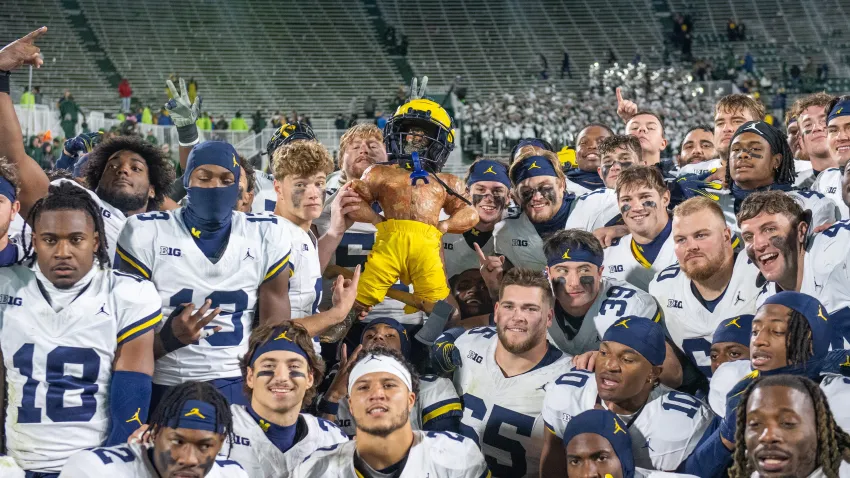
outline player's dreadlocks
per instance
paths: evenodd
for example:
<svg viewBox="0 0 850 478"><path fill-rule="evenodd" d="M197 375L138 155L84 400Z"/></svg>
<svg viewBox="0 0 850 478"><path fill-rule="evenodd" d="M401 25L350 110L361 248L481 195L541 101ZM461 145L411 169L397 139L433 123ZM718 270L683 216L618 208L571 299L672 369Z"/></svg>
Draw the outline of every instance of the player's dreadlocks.
<svg viewBox="0 0 850 478"><path fill-rule="evenodd" d="M228 402L222 394L218 392L216 388L207 382L187 382L170 389L165 395L149 417L147 423L151 426L143 434L141 441L145 442L148 434L152 437L160 432L164 428L168 427L179 417L186 402L190 400L199 400L210 404L215 408L217 428L222 428L226 439L230 443L234 443L232 416Z"/></svg>
<svg viewBox="0 0 850 478"><path fill-rule="evenodd" d="M63 182L57 186L53 185L49 186L48 195L36 201L28 215L26 222L33 227L33 237L37 233L35 226L41 214L46 211L77 210L84 211L92 218L98 237L99 245L96 256L101 268L110 267L106 235L100 208L85 189L69 182ZM22 234L25 257L32 256L31 265L35 263L35 254L33 254L33 241L26 245L26 234Z"/></svg>
<svg viewBox="0 0 850 478"><path fill-rule="evenodd" d="M144 159L148 169L149 182L154 191L154 197L147 200L147 211L157 210L172 182L175 178L174 168L161 149L138 136L119 136L97 145L90 153L88 161L84 168L85 184L93 191L97 189L102 177L107 163L114 154L120 151L127 150L136 153Z"/></svg>
<svg viewBox="0 0 850 478"><path fill-rule="evenodd" d="M804 365L813 354L813 346L812 331L805 317L797 311L792 309L788 322L786 337L786 356L789 364L794 365Z"/></svg>
<svg viewBox="0 0 850 478"><path fill-rule="evenodd" d="M816 383L803 376L786 374L770 376L755 380L744 391L736 412L736 421L735 448L733 452L733 465L728 469L729 478L749 478L754 472L752 462L748 459L745 438L747 423L746 409L749 398L756 389L772 386L782 386L803 392L809 396L813 404L816 421L816 431L818 443L817 449L816 466L821 467L826 478L838 478L841 462L850 456L850 436L839 427L834 418L825 395Z"/></svg>

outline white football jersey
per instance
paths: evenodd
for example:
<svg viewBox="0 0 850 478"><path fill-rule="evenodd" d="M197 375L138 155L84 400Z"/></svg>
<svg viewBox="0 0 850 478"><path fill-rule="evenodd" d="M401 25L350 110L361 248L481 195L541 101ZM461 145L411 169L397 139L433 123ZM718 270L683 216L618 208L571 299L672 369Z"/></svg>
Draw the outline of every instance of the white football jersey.
<svg viewBox="0 0 850 478"><path fill-rule="evenodd" d="M318 241L312 231L305 230L284 218L275 216L287 232L291 242L291 256L289 260L290 275L289 286L289 295L291 310L292 319L308 317L317 313L322 295L322 273L318 251Z"/></svg>
<svg viewBox="0 0 850 478"><path fill-rule="evenodd" d="M266 212L273 213L275 209L277 198L276 192L274 188L274 177L261 171L257 170L254 174L255 180L255 184L254 199L252 203L252 213L259 213Z"/></svg>
<svg viewBox="0 0 850 478"><path fill-rule="evenodd" d="M621 217L615 189L601 188L576 198L575 205L567 220L565 229L579 229L591 232L597 229L613 225Z"/></svg>
<svg viewBox="0 0 850 478"><path fill-rule="evenodd" d="M565 320L563 309L556 305L556 310L553 322L548 331L550 341L562 351L571 355L575 355L594 350L598 350L601 339L605 332L619 317L628 316L635 316L660 320L658 304L650 294L625 282L607 277L602 277L599 293L587 312L578 331L573 330L572 326ZM571 331L574 335L571 340L564 329Z"/></svg>
<svg viewBox="0 0 850 478"><path fill-rule="evenodd" d="M801 189L810 189L816 179L815 178L812 163L809 161L794 159L795 173L794 187Z"/></svg>
<svg viewBox="0 0 850 478"><path fill-rule="evenodd" d="M486 462L475 443L461 435L449 432L432 432L414 431L414 441L408 453L406 462L399 478L490 478ZM319 477L350 478L363 478L363 474L354 468L354 457L356 450L356 440L319 449L310 456L291 473L291 478L315 478Z"/></svg>
<svg viewBox="0 0 850 478"><path fill-rule="evenodd" d="M138 277L109 269L93 271L91 282L71 304L56 313L41 291L34 271L24 266L0 268L0 343L5 366L8 401L6 412L6 452L24 469L37 472L58 473L67 458L80 449L101 445L106 438L110 419L108 396L116 350L122 345L153 329L161 321L160 300L153 284Z"/></svg>
<svg viewBox="0 0 850 478"><path fill-rule="evenodd" d="M120 233L123 228L127 218L124 213L99 198L95 192L86 188L75 181L68 179L57 179L49 184L57 186L65 182L70 183L87 191L90 196L100 208L105 230L108 250L108 256L110 261L114 261L116 256L116 246Z"/></svg>
<svg viewBox="0 0 850 478"><path fill-rule="evenodd" d="M233 212L229 241L220 259L215 264L207 258L197 245L182 217L181 208L173 211L142 214L129 219L119 239L119 256L152 281L159 291L163 312L166 317L180 304L192 303L199 308L208 297L212 302L211 308L220 307L222 311L207 327L222 326L221 330L196 344L185 346L168 354L157 360L153 380L155 384L173 386L189 381L207 381L241 376L238 359L246 353L260 285L285 270L289 261L292 240L281 223L283 219L267 214L248 214Z"/></svg>
<svg viewBox="0 0 850 478"><path fill-rule="evenodd" d="M474 248L469 246L464 234L447 234L442 235L443 251L443 256L447 280L469 269L480 269L479 259ZM494 256L494 234L490 238L481 249L486 256ZM470 233L479 232L473 229Z"/></svg>
<svg viewBox="0 0 850 478"><path fill-rule="evenodd" d="M99 477L122 478L158 478L160 475L153 464L151 448L143 444L136 443L107 447L90 449L78 452L70 458L59 476L61 478L82 478ZM260 475L248 475L240 464L232 460L221 459L215 461L212 467L203 478L253 478Z"/></svg>
<svg viewBox="0 0 850 478"><path fill-rule="evenodd" d="M607 276L627 282L642 290L647 291L650 283L655 275L667 267L677 262L672 234L664 241L655 259L648 268L639 262L638 257L642 257L642 246L633 241L630 233L621 238L613 241L611 246L605 249L605 254L603 264L603 273Z"/></svg>
<svg viewBox="0 0 850 478"><path fill-rule="evenodd" d="M819 192L834 202L838 208L840 213L840 219L845 220L850 218L850 209L844 202L842 195L842 186L843 176L840 168L830 168L820 173L810 189Z"/></svg>
<svg viewBox="0 0 850 478"><path fill-rule="evenodd" d="M708 400L711 409L719 416L724 417L726 412L726 401L728 393L734 388L737 383L753 371L750 360L738 360L721 364L712 376L710 380L710 386Z"/></svg>
<svg viewBox="0 0 850 478"><path fill-rule="evenodd" d="M281 452L279 448L266 437L264 431L244 407L240 405L231 405L233 420L234 443L225 443L219 454L226 455L229 451L229 459L238 462L251 478L285 478L315 450L348 441L348 437L339 428L329 421L305 413L299 416L296 434L297 441L287 452Z"/></svg>
<svg viewBox="0 0 850 478"><path fill-rule="evenodd" d="M678 178L686 174L703 175L707 173L712 173L722 166L722 160L718 158L702 161L704 162L693 163L680 167L675 173Z"/></svg>
<svg viewBox="0 0 850 478"><path fill-rule="evenodd" d="M566 183L567 191L571 194L578 196L584 195L588 193L592 192L592 190L587 188L576 182L571 181L569 178L566 178Z"/></svg>
<svg viewBox="0 0 850 478"><path fill-rule="evenodd" d="M827 374L823 376L820 386L824 393L830 406L831 411L838 425L845 431L850 430L850 407L846 406L848 396L850 396L850 378L835 374Z"/></svg>
<svg viewBox="0 0 850 478"><path fill-rule="evenodd" d="M706 405L691 395L673 390L663 385L658 385L651 393L646 405L634 415L621 417L627 425L627 430L631 437L635 463L638 467L661 470L674 470L691 454L709 426L714 415ZM600 403L595 376L592 372L574 370L560 376L547 387L542 413L547 428L561 439L571 418L582 412L593 409Z"/></svg>
<svg viewBox="0 0 850 478"><path fill-rule="evenodd" d="M543 241L533 225L524 212L514 217L508 217L496 225L493 236L494 248L494 254L505 256L515 267L521 267L539 271L545 270L547 263L543 248Z"/></svg>
<svg viewBox="0 0 850 478"><path fill-rule="evenodd" d="M850 244L850 220L836 222L832 227L810 238L803 266L803 277L800 292L817 298L829 313L833 326L833 334L832 349L850 348L850 290L847 286L850 282L850 248L846 245ZM776 284L768 281L763 287L757 301L758 308L766 299L776 293Z"/></svg>
<svg viewBox="0 0 850 478"><path fill-rule="evenodd" d="M373 224L356 222L344 234L329 263L353 270L357 265L361 265L361 271L365 267L366 259L371 252L375 242L376 228ZM405 314L403 302L386 297L383 301L373 306L372 310L363 322L369 323L373 318L382 317L389 317L395 319L403 324L420 324L426 315L418 311L411 314ZM332 173L328 180L328 196L325 201L324 209L320 217L313 221L320 236L324 235L328 230L330 219L332 202L336 197L336 192L343 183L337 185L335 189L330 189L331 177L338 173ZM323 300L320 305L330 308L331 304L333 280L323 280ZM398 282L392 287L407 292L413 292L412 286L405 285Z"/></svg>
<svg viewBox="0 0 850 478"><path fill-rule="evenodd" d="M812 221L813 227L825 224L831 224L838 220L840 214L837 206L835 202L816 191L807 191L794 190L785 192L796 200L803 208L812 211ZM715 192L718 197L718 204L723 211L727 224L730 228L733 234L740 236L741 232L740 228L737 222L735 205L736 199L728 191L724 190Z"/></svg>
<svg viewBox="0 0 850 478"><path fill-rule="evenodd" d="M649 287L649 291L655 298L663 310L666 327L672 340L675 344L705 376L711 377L710 349L714 333L722 321L745 314L755 315L756 301L761 289L755 284L759 271L744 253L739 253L735 260L732 277L725 291L713 311L709 311L695 295L692 289L692 282L681 270L678 264L670 266L656 275Z"/></svg>
<svg viewBox="0 0 850 478"><path fill-rule="evenodd" d="M457 393L451 380L433 375L420 375L420 389L414 405L411 410L409 420L414 430L423 430L423 425L434 419L449 416L460 416L463 408ZM339 405L336 424L350 437L356 436L356 428L350 412L347 399L341 399Z"/></svg>
<svg viewBox="0 0 850 478"><path fill-rule="evenodd" d="M462 366L456 369L453 381L465 407L461 423L461 433L477 442L487 459L494 476L507 478L538 477L545 429L541 413L546 389L552 381L572 367L572 357L561 353L551 343L546 357L535 369L507 379L495 359L495 352L498 340L496 327L478 327L465 332L454 343L462 359Z"/></svg>

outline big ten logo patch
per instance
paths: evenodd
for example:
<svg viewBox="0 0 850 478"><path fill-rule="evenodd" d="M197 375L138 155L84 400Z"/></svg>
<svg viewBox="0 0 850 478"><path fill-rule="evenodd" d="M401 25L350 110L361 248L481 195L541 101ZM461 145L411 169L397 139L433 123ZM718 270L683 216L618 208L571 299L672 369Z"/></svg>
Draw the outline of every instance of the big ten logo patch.
<svg viewBox="0 0 850 478"><path fill-rule="evenodd" d="M162 255L167 255L176 257L180 257L182 253L180 249L178 248L173 248L165 246L160 246L160 249L159 254Z"/></svg>
<svg viewBox="0 0 850 478"><path fill-rule="evenodd" d="M467 358L468 358L480 364L483 360L483 356L482 356L475 352L471 350L468 353Z"/></svg>

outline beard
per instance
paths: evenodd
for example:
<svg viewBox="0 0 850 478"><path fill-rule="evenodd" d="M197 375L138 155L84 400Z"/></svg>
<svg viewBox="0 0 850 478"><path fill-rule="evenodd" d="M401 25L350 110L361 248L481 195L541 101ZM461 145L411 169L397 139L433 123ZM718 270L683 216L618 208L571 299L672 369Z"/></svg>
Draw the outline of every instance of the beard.
<svg viewBox="0 0 850 478"><path fill-rule="evenodd" d="M142 193L134 195L130 193L118 192L110 191L102 187L98 187L96 193L100 199L106 202L110 205L118 209L126 215L130 211L135 211L143 208L147 209L148 199L147 193Z"/></svg>
<svg viewBox="0 0 850 478"><path fill-rule="evenodd" d="M704 264L690 266L687 261L681 264L681 269L689 279L696 281L702 281L707 280L720 271L729 266L729 262L731 262L733 258L725 259L722 252L710 257L706 256Z"/></svg>
<svg viewBox="0 0 850 478"><path fill-rule="evenodd" d="M359 421L355 419L353 413L351 415L354 420L356 428L360 432L383 438L387 437L395 431L405 426L409 422L410 408L406 408L396 415L392 416L390 422L386 424L371 426L360 423Z"/></svg>
<svg viewBox="0 0 850 478"><path fill-rule="evenodd" d="M499 340L503 347L509 352L515 355L522 354L532 349L537 343L537 336L530 334L528 338L518 343L510 343L506 334L505 329L501 327L497 327L497 332Z"/></svg>

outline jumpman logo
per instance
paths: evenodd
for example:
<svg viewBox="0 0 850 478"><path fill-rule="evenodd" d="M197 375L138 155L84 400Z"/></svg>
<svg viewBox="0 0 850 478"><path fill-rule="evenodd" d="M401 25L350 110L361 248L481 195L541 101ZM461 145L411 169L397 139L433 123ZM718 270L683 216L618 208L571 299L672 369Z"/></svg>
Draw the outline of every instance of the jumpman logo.
<svg viewBox="0 0 850 478"><path fill-rule="evenodd" d="M235 155L234 154L232 158L233 160L233 167L235 168L239 166L239 165L236 159Z"/></svg>
<svg viewBox="0 0 850 478"><path fill-rule="evenodd" d="M124 422L126 423L130 423L134 421L138 422L140 427L141 426L143 425L139 417L140 412L140 408L137 408L137 410L133 416L129 419Z"/></svg>
<svg viewBox="0 0 850 478"><path fill-rule="evenodd" d="M732 326L733 325L737 327L737 328L741 328L741 326L738 322L738 321L740 318L741 317L736 317L728 322L726 325L726 327Z"/></svg>
<svg viewBox="0 0 850 478"><path fill-rule="evenodd" d="M278 340L283 339L292 342L292 338L291 340L286 334L287 334L287 331L284 331L273 340Z"/></svg>
<svg viewBox="0 0 850 478"><path fill-rule="evenodd" d="M566 250L562 256L562 260L563 259L571 260L571 257L569 255L570 249L566 249Z"/></svg>
<svg viewBox="0 0 850 478"><path fill-rule="evenodd" d="M818 317L821 318L825 321L829 320L828 319L823 313L822 309L819 305L818 313Z"/></svg>
<svg viewBox="0 0 850 478"><path fill-rule="evenodd" d="M757 128L756 127L756 123L752 124L743 130L744 131L749 130L753 130L757 132L759 135L764 134Z"/></svg>
<svg viewBox="0 0 850 478"><path fill-rule="evenodd" d="M615 328L617 326L622 326L626 328L627 329L629 328L627 324L627 322L631 320L629 317L628 319L624 319L621 321L615 324Z"/></svg>
<svg viewBox="0 0 850 478"><path fill-rule="evenodd" d="M614 421L614 435L615 435L620 432L625 433L626 433L624 429L620 426L619 422L620 421L615 418Z"/></svg>
<svg viewBox="0 0 850 478"><path fill-rule="evenodd" d="M497 173L493 170L493 166L490 166L488 169L483 172L483 174L492 174L497 175Z"/></svg>
<svg viewBox="0 0 850 478"><path fill-rule="evenodd" d="M541 386L536 388L535 390L541 390L545 392L546 391L546 387L548 384L549 383L545 383Z"/></svg>
<svg viewBox="0 0 850 478"><path fill-rule="evenodd" d="M651 440L647 439L646 442L642 448L644 449L648 449L652 451L654 451L654 450L650 445L650 441Z"/></svg>
<svg viewBox="0 0 850 478"><path fill-rule="evenodd" d="M96 314L96 315L103 314L109 316L108 312L105 311L105 303L104 303Z"/></svg>
<svg viewBox="0 0 850 478"><path fill-rule="evenodd" d="M840 364L841 367L850 367L850 355L847 355L844 363Z"/></svg>
<svg viewBox="0 0 850 478"><path fill-rule="evenodd" d="M536 161L535 161L529 166L528 170L533 169L538 168L536 169L541 169L541 167L536 164Z"/></svg>
<svg viewBox="0 0 850 478"><path fill-rule="evenodd" d="M740 297L740 291L738 291L738 292L735 299L735 304L736 306L739 302L743 302L744 300L744 299Z"/></svg>
<svg viewBox="0 0 850 478"><path fill-rule="evenodd" d="M206 419L206 417L200 412L198 408L192 408L189 412L184 415L184 417L195 416L196 416L202 419Z"/></svg>
<svg viewBox="0 0 850 478"><path fill-rule="evenodd" d="M815 286L815 289L818 290L822 289L823 285L821 284L819 284L815 281L813 281Z"/></svg>
<svg viewBox="0 0 850 478"><path fill-rule="evenodd" d="M362 363L368 363L374 360L382 361L377 357L378 356L372 355L369 359Z"/></svg>
<svg viewBox="0 0 850 478"><path fill-rule="evenodd" d="M243 260L247 260L248 258L252 259L256 259L255 258L251 253L250 248L249 248L246 253L246 255L243 259Z"/></svg>

